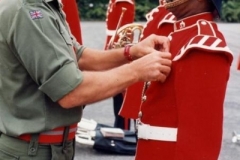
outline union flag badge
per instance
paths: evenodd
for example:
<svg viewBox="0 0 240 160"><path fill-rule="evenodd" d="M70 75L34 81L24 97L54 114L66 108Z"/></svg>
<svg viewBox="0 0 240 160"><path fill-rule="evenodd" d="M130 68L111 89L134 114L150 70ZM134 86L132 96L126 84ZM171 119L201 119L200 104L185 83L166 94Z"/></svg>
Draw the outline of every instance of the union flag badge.
<svg viewBox="0 0 240 160"><path fill-rule="evenodd" d="M39 19L43 18L43 15L41 11L39 10L32 10L31 12L30 10L30 15L32 19L32 20Z"/></svg>

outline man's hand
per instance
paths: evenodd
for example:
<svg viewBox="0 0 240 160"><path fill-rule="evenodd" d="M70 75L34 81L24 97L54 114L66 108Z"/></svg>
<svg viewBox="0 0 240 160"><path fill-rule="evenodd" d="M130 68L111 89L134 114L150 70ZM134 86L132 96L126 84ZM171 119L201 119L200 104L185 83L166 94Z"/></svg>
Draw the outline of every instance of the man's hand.
<svg viewBox="0 0 240 160"><path fill-rule="evenodd" d="M130 67L133 67L136 72L138 77L139 77L139 81L159 81L164 82L170 72L171 68L171 54L167 52L165 52L155 51L137 60L133 61L130 65L133 65Z"/></svg>
<svg viewBox="0 0 240 160"><path fill-rule="evenodd" d="M148 54L156 51L169 52L170 44L170 42L168 38L164 36L158 36L154 34L151 35L142 41L135 45L131 47L130 52L131 56L132 54L133 59L137 59L144 56Z"/></svg>

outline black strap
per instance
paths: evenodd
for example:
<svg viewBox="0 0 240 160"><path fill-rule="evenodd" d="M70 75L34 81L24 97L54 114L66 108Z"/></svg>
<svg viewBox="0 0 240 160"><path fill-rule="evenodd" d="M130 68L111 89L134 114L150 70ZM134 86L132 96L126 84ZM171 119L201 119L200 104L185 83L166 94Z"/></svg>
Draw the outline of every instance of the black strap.
<svg viewBox="0 0 240 160"><path fill-rule="evenodd" d="M75 154L75 152L76 142L74 137L73 142L73 155L72 160L74 160Z"/></svg>
<svg viewBox="0 0 240 160"><path fill-rule="evenodd" d="M63 138L62 145L62 152L65 153L66 151L66 150L65 146L67 142L70 129L70 127L68 126L64 128Z"/></svg>
<svg viewBox="0 0 240 160"><path fill-rule="evenodd" d="M39 143L38 145L39 134L31 134L31 138L28 149L28 155L31 156L36 156L37 154L38 147Z"/></svg>

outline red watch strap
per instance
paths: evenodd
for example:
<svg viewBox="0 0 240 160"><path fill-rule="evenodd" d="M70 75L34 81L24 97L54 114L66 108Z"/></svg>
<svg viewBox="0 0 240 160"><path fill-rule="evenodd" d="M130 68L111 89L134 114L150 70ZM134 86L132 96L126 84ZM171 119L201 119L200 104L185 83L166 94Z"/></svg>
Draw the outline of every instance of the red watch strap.
<svg viewBox="0 0 240 160"><path fill-rule="evenodd" d="M124 49L124 55L128 61L133 61L133 59L130 53L130 49L132 45L126 45Z"/></svg>

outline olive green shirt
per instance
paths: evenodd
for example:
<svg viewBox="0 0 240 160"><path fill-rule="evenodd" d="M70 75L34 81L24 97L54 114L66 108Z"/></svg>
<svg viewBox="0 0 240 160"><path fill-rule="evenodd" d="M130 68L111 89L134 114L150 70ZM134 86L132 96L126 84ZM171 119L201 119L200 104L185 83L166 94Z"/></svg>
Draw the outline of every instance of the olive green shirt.
<svg viewBox="0 0 240 160"><path fill-rule="evenodd" d="M26 133L38 133L52 129L60 126L64 126L76 123L81 119L82 107L76 107L72 109L63 109L56 101L71 91L82 82L83 77L81 71L79 70L77 62L80 57L84 47L78 44L75 39L70 33L68 25L66 23L65 16L62 12L61 6L57 0L0 0L0 131L8 135L17 136Z"/></svg>

